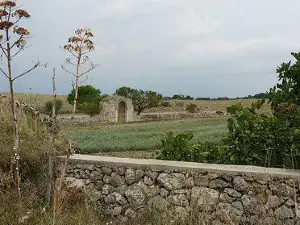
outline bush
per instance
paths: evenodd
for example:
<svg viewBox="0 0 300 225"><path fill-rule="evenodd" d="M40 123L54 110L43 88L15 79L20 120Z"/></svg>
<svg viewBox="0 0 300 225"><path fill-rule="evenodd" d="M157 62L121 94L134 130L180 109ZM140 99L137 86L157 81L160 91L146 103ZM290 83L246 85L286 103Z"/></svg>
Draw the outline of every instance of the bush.
<svg viewBox="0 0 300 225"><path fill-rule="evenodd" d="M256 110L261 108L265 101L260 99L249 108L241 106L240 104L229 107L228 112L231 116L228 121L228 125L229 131L227 135L224 139L224 143L229 147L228 154L230 154L231 160L234 164L246 164L271 167L282 167L289 168L300 167L294 163L300 160L300 153L299 149L300 145L300 134L299 130L300 122L300 108L295 106L293 107L289 106L288 108L284 107L284 114L271 116L257 113Z"/></svg>
<svg viewBox="0 0 300 225"><path fill-rule="evenodd" d="M186 111L187 111L191 113L195 113L196 111L197 105L192 103L188 104L186 107Z"/></svg>
<svg viewBox="0 0 300 225"><path fill-rule="evenodd" d="M226 153L225 149L221 144L220 146L216 143L207 142L203 143L194 144L192 143L193 135L192 133L183 133L175 135L173 132L169 132L165 138L161 140L162 144L161 149L157 158L159 159L168 160L185 161L207 163L228 163L230 160Z"/></svg>
<svg viewBox="0 0 300 225"><path fill-rule="evenodd" d="M52 116L53 101L50 101L46 102L46 103L44 107L44 113L50 116ZM55 114L57 115L63 104L62 100L56 100L55 105Z"/></svg>
<svg viewBox="0 0 300 225"><path fill-rule="evenodd" d="M160 105L162 106L168 108L166 107L171 107L172 106L170 102L164 102Z"/></svg>
<svg viewBox="0 0 300 225"><path fill-rule="evenodd" d="M102 108L100 103L100 99L99 101L93 102L87 102L79 104L78 105L78 110L83 113L87 114L92 117L93 116L99 114Z"/></svg>

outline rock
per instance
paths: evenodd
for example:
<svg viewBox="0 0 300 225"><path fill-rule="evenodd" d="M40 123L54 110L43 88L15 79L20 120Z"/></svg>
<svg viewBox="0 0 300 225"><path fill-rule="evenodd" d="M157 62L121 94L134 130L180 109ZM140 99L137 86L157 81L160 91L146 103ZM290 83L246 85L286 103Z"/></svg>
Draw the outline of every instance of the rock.
<svg viewBox="0 0 300 225"><path fill-rule="evenodd" d="M211 225L225 225L223 223L218 220L213 220L211 223Z"/></svg>
<svg viewBox="0 0 300 225"><path fill-rule="evenodd" d="M92 183L94 184L94 188L100 191L102 191L102 186L103 188L104 182L102 181L97 181L96 183Z"/></svg>
<svg viewBox="0 0 300 225"><path fill-rule="evenodd" d="M193 178L192 177L188 177L190 178L187 178L185 184L186 188L192 189L191 188L193 187L195 183Z"/></svg>
<svg viewBox="0 0 300 225"><path fill-rule="evenodd" d="M85 185L85 180L83 179L78 179L71 177L65 177L64 182L66 184L67 188L74 189L83 189Z"/></svg>
<svg viewBox="0 0 300 225"><path fill-rule="evenodd" d="M126 224L128 221L129 220L127 216L125 216L119 215L117 218L119 222L120 220L121 224Z"/></svg>
<svg viewBox="0 0 300 225"><path fill-rule="evenodd" d="M296 192L296 190L287 185L283 183L279 184L273 185L275 184L270 185L270 188L273 194L278 196L279 197L289 197L293 196Z"/></svg>
<svg viewBox="0 0 300 225"><path fill-rule="evenodd" d="M266 203L267 207L269 207L271 209L277 208L279 206L285 201L277 196L269 195L268 198L267 205Z"/></svg>
<svg viewBox="0 0 300 225"><path fill-rule="evenodd" d="M115 188L115 192L116 192L123 196L125 195L125 192L127 188L127 185L123 184L125 185L121 185Z"/></svg>
<svg viewBox="0 0 300 225"><path fill-rule="evenodd" d="M257 199L253 197L247 195L243 195L241 199L243 206L244 206L244 210L248 211L249 212L253 211L254 207L255 208L257 204Z"/></svg>
<svg viewBox="0 0 300 225"><path fill-rule="evenodd" d="M117 187L121 185L125 184L124 178L122 177L118 174L113 172L111 175L111 177L110 182L112 186Z"/></svg>
<svg viewBox="0 0 300 225"><path fill-rule="evenodd" d="M106 175L103 177L103 179L104 183L109 184L111 183L111 177Z"/></svg>
<svg viewBox="0 0 300 225"><path fill-rule="evenodd" d="M197 207L206 208L204 209L210 211L218 201L219 197L219 193L217 190L211 189L204 187L194 187L193 189L192 187L191 198L191 206L193 207Z"/></svg>
<svg viewBox="0 0 300 225"><path fill-rule="evenodd" d="M169 191L163 188L161 188L160 191L160 195L163 197L167 197L169 193Z"/></svg>
<svg viewBox="0 0 300 225"><path fill-rule="evenodd" d="M148 170L145 172L145 175L149 177L154 181L156 180L159 174L159 173Z"/></svg>
<svg viewBox="0 0 300 225"><path fill-rule="evenodd" d="M186 196L187 195L181 194L177 194L179 195L172 195L167 198L168 201L172 204L179 206L184 206L184 207L189 205L189 202Z"/></svg>
<svg viewBox="0 0 300 225"><path fill-rule="evenodd" d="M130 208L128 208L125 212L125 216L129 217L130 218L135 218L137 215L135 211Z"/></svg>
<svg viewBox="0 0 300 225"><path fill-rule="evenodd" d="M295 216L292 210L292 209L285 207L287 206L283 206L275 210L274 215L275 213L276 218L280 219L281 220L285 220L290 218L294 218Z"/></svg>
<svg viewBox="0 0 300 225"><path fill-rule="evenodd" d="M91 189L88 193L88 197L91 202L95 202L101 199L103 195L102 194L100 191L92 190Z"/></svg>
<svg viewBox="0 0 300 225"><path fill-rule="evenodd" d="M289 199L284 203L289 207L294 207L295 205L295 201L291 199Z"/></svg>
<svg viewBox="0 0 300 225"><path fill-rule="evenodd" d="M152 180L153 179L147 176L144 177L144 182L145 184L150 186L154 184L154 181Z"/></svg>
<svg viewBox="0 0 300 225"><path fill-rule="evenodd" d="M209 180L207 176L197 176L196 178L195 176L194 182L196 186L202 186L207 187L209 183Z"/></svg>
<svg viewBox="0 0 300 225"><path fill-rule="evenodd" d="M121 176L123 176L125 174L125 170L124 167L119 167L116 169L116 173Z"/></svg>
<svg viewBox="0 0 300 225"><path fill-rule="evenodd" d="M278 224L282 225L281 224L283 225L281 221L273 217L267 217L263 219L259 219L261 220L257 223L263 225L278 225L276 224L280 225Z"/></svg>
<svg viewBox="0 0 300 225"><path fill-rule="evenodd" d="M242 202L238 201L236 201L231 204L234 208L235 208L241 211L243 211L244 210Z"/></svg>
<svg viewBox="0 0 300 225"><path fill-rule="evenodd" d="M111 175L112 171L112 169L108 167L102 167L101 169L102 173L103 173L108 176Z"/></svg>
<svg viewBox="0 0 300 225"><path fill-rule="evenodd" d="M114 188L110 185L107 184L103 185L102 190L102 194L107 195L113 192Z"/></svg>
<svg viewBox="0 0 300 225"><path fill-rule="evenodd" d="M221 178L228 182L232 182L232 177L233 179L232 175L227 174L223 174L222 173Z"/></svg>
<svg viewBox="0 0 300 225"><path fill-rule="evenodd" d="M164 187L166 189L170 191L178 189L181 189L185 184L185 178L183 174L179 173L173 173L169 174L165 173L161 173L158 177L157 179Z"/></svg>
<svg viewBox="0 0 300 225"><path fill-rule="evenodd" d="M150 210L152 210L156 211L156 210L160 211L164 211L168 210L168 208L170 204L167 200L160 196L156 196L154 197L148 201L148 204L150 208Z"/></svg>
<svg viewBox="0 0 300 225"><path fill-rule="evenodd" d="M107 204L112 204L116 203L116 199L114 194L113 193L108 195L104 198L104 202Z"/></svg>
<svg viewBox="0 0 300 225"><path fill-rule="evenodd" d="M212 180L209 184L209 188L216 189L221 189L225 188L230 187L229 183L228 183L221 179L214 179L216 180Z"/></svg>
<svg viewBox="0 0 300 225"><path fill-rule="evenodd" d="M222 193L220 196L219 201L220 199L220 202L227 203L231 203L236 200L234 199L236 198L231 197L226 193Z"/></svg>
<svg viewBox="0 0 300 225"><path fill-rule="evenodd" d="M113 208L112 212L112 216L117 216L121 214L122 212L122 207L120 206Z"/></svg>
<svg viewBox="0 0 300 225"><path fill-rule="evenodd" d="M146 195L147 198L152 197L159 194L160 192L160 191L159 187L155 186L150 186L150 187L143 183L145 182L142 181L140 181L136 184L139 186L140 186Z"/></svg>
<svg viewBox="0 0 300 225"><path fill-rule="evenodd" d="M252 215L249 220L250 225L257 225L259 220L257 215Z"/></svg>
<svg viewBox="0 0 300 225"><path fill-rule="evenodd" d="M118 193L116 192L112 193L113 196L114 194L115 201L121 205L126 205L128 203L125 197L124 197Z"/></svg>
<svg viewBox="0 0 300 225"><path fill-rule="evenodd" d="M92 171L90 174L90 179L94 181L102 180L103 176L103 174L97 171Z"/></svg>
<svg viewBox="0 0 300 225"><path fill-rule="evenodd" d="M234 189L237 191L243 192L244 190L244 192L248 190L249 186L247 182L241 177L234 177L233 181Z"/></svg>
<svg viewBox="0 0 300 225"><path fill-rule="evenodd" d="M131 168L130 168L126 170L125 173L125 180L128 185L129 183L129 185L137 182L135 170Z"/></svg>
<svg viewBox="0 0 300 225"><path fill-rule="evenodd" d="M242 196L242 194L233 189L227 188L225 188L224 193L226 193L230 196L236 198L238 198Z"/></svg>
<svg viewBox="0 0 300 225"><path fill-rule="evenodd" d="M136 173L136 178L138 182L144 175L144 171L142 170L137 170Z"/></svg>
<svg viewBox="0 0 300 225"><path fill-rule="evenodd" d="M131 208L136 209L145 204L146 198L145 194L143 190L139 185L135 184L130 186L129 186L125 192L125 195L127 199L130 204Z"/></svg>
<svg viewBox="0 0 300 225"><path fill-rule="evenodd" d="M175 207L174 214L175 212L175 220L179 221L177 220L179 220L184 222L188 217L189 215L185 208L183 207Z"/></svg>

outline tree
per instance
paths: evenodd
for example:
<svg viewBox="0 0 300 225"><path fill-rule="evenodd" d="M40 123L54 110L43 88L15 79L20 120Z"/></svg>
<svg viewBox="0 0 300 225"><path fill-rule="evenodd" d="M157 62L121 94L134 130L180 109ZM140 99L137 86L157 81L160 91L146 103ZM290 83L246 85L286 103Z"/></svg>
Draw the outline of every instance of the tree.
<svg viewBox="0 0 300 225"><path fill-rule="evenodd" d="M90 85L86 85L84 86L79 86L78 89L78 100L77 98L78 109L80 112L85 113L91 116L100 113L101 107L101 101L103 101L105 97L105 95L101 96L101 90L97 89ZM74 102L75 90L73 89L69 94L67 97L69 104L73 104Z"/></svg>
<svg viewBox="0 0 300 225"><path fill-rule="evenodd" d="M147 108L158 107L162 101L163 100L163 96L153 91L148 91L138 90L127 87L122 87L118 89L117 89L115 93L120 96L121 96L132 99L134 110L137 111L137 115L141 115L140 114L143 110Z"/></svg>
<svg viewBox="0 0 300 225"><path fill-rule="evenodd" d="M45 113L48 115L52 117L53 113L53 101L50 101L46 102L44 109ZM55 108L54 106L55 112L55 116L57 115L63 104L64 103L60 100L55 100Z"/></svg>
<svg viewBox="0 0 300 225"><path fill-rule="evenodd" d="M225 140L225 144L229 147L229 152L234 163L243 164L253 164L263 166L281 167L290 168L300 168L297 163L300 159L300 78L300 53L292 53L292 55L297 61L293 64L290 62L281 64L277 69L279 81L270 91L268 95L273 114L270 116L262 114L256 111L264 104L265 100L259 100L250 107L244 107L241 105L235 105L228 108L228 111L231 115L228 125L229 132Z"/></svg>
<svg viewBox="0 0 300 225"><path fill-rule="evenodd" d="M65 50L69 52L74 59L68 58L67 57L66 62L68 65L72 65L76 67L76 71L75 73L71 71L64 66L61 66L63 70L64 70L75 77L75 82L72 83L74 91L73 107L72 114L74 115L76 111L76 107L78 98L78 88L80 84L79 79L97 67L98 65L93 64L90 60L88 55L87 54L94 50L94 44L92 40L93 36L92 32L89 29L85 28L83 29L77 29L75 32L75 36L73 36L68 39L67 43L64 47ZM89 64L88 63L90 64L88 68L83 72L80 71L81 67L85 64Z"/></svg>
<svg viewBox="0 0 300 225"><path fill-rule="evenodd" d="M4 76L8 79L9 84L10 92L12 115L13 133L14 139L14 143L13 147L14 155L12 162L12 168L14 168L14 173L13 173L16 189L17 187L19 199L21 197L20 184L21 179L20 174L20 169L19 165L20 159L20 149L19 147L20 141L16 108L14 92L14 81L15 81L40 66L40 63L38 62L24 72L17 75L14 74L13 69L13 59L21 52L26 48L27 40L30 36L30 32L25 28L18 25L21 20L30 18L30 15L27 11L16 5L15 1L0 1L0 48L2 52L2 56L4 56L7 62L6 69L0 68L0 70Z"/></svg>
<svg viewBox="0 0 300 225"><path fill-rule="evenodd" d="M195 113L197 108L197 105L192 103L191 103L187 105L186 106L186 111L190 112L191 113Z"/></svg>

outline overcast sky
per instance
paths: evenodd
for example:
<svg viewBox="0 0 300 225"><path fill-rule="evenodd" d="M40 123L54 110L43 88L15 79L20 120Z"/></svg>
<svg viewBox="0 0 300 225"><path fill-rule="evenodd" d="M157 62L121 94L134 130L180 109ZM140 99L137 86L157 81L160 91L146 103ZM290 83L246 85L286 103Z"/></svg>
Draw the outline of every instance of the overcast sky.
<svg viewBox="0 0 300 225"><path fill-rule="evenodd" d="M31 15L32 19L22 21L22 25L30 30L33 36L30 42L31 47L27 49L13 62L15 75L22 72L32 63L38 60L49 63L47 68L40 68L29 75L17 81L15 89L19 92L28 92L30 87L33 93L51 93L51 73L53 65L57 67L57 93L66 95L72 87L67 82L73 78L61 70L60 66L69 55L59 47L64 45L75 29L83 27L87 27L91 29L95 37L96 51L90 54L92 61L100 64L98 68L89 74L89 78L86 84L91 84L105 93L112 94L117 87L128 86L141 89L154 90L165 95L181 94L188 94L195 97L242 96L267 91L277 80L275 69L282 62L291 59L290 52L300 50L300 32L298 28L300 4L300 0L254 0L250 1L232 0L118 0L91 0L87 1L71 0L54 0L48 1L26 0L18 1ZM6 91L8 85L4 77L0 75L0 91Z"/></svg>

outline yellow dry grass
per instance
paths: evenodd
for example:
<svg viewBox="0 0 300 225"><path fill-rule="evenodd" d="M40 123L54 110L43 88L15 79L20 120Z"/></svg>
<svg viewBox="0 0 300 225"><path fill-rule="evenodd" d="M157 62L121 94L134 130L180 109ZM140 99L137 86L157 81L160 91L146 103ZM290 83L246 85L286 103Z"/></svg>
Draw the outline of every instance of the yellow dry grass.
<svg viewBox="0 0 300 225"><path fill-rule="evenodd" d="M246 107L250 107L253 102L257 101L257 99L240 99L236 100L168 100L174 106L178 106L177 109L181 108L180 112L184 110L186 105L191 103L196 104L200 111L221 111L226 112L227 107L239 103ZM28 104L40 109L44 106L47 101L52 101L52 95L38 94L17 93L16 98ZM70 113L72 109L71 105L66 100L67 95L58 95L56 98L62 100L63 104L62 109L61 107L60 113ZM270 113L270 107L268 104L264 104L260 112L266 113ZM161 113L162 107L158 110L154 109L149 111L160 111ZM166 111L169 111L166 107Z"/></svg>

